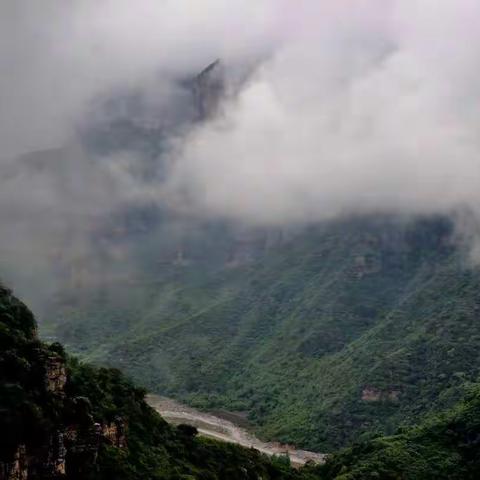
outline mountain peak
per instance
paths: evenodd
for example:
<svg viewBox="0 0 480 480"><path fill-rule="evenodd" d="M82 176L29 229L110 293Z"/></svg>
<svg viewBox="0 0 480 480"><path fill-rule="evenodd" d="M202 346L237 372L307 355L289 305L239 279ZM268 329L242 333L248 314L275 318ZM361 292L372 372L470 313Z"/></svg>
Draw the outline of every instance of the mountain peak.
<svg viewBox="0 0 480 480"><path fill-rule="evenodd" d="M201 71L195 78L193 84L193 90L195 105L200 120L208 118L215 114L226 89L225 72L224 66L220 59L216 59Z"/></svg>

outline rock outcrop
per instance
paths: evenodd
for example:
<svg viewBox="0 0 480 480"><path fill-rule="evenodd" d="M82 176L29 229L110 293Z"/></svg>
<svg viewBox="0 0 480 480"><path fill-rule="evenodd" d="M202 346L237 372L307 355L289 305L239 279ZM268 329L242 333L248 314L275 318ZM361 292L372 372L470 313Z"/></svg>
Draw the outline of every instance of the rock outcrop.
<svg viewBox="0 0 480 480"><path fill-rule="evenodd" d="M64 389L67 381L67 377L65 364L65 360L58 356L54 355L47 358L46 365L46 379L45 377L47 391L57 395L64 396Z"/></svg>
<svg viewBox="0 0 480 480"><path fill-rule="evenodd" d="M17 449L14 454L13 458L11 462L0 462L0 479L11 480L28 480L28 468L26 454L26 450L25 445L19 445Z"/></svg>
<svg viewBox="0 0 480 480"><path fill-rule="evenodd" d="M119 415L111 422L95 422L91 401L87 397L73 396L66 390L69 379L66 356L60 344L45 345L39 341L33 317L28 309L11 295L9 291L0 287L0 340L2 347L0 351L0 441L0 480L36 480L69 478L76 479L86 478L86 474L94 468L101 444L105 444L121 449L126 447L126 424Z"/></svg>
<svg viewBox="0 0 480 480"><path fill-rule="evenodd" d="M361 399L366 402L380 402L384 401L393 402L399 401L400 391L393 389L385 390L381 390L375 387L367 386L362 391Z"/></svg>
<svg viewBox="0 0 480 480"><path fill-rule="evenodd" d="M116 417L114 421L111 423L101 426L101 434L104 440L110 444L118 448L125 448L127 444L126 441L126 424L124 420L120 417Z"/></svg>
<svg viewBox="0 0 480 480"><path fill-rule="evenodd" d="M221 100L226 91L225 74L222 62L218 59L209 65L195 77L193 85L193 90L195 106L196 111L200 120L204 120L214 115L218 108Z"/></svg>

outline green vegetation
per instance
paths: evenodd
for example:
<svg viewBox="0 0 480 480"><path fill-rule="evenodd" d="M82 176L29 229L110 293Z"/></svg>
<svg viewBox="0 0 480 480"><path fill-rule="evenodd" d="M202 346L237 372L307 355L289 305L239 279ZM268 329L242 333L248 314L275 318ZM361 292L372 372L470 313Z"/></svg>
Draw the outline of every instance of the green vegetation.
<svg viewBox="0 0 480 480"><path fill-rule="evenodd" d="M60 344L47 345L37 340L34 319L28 309L5 289L0 289L0 479L13 478L9 476L16 455L22 470L15 478L44 479L110 480L201 479L309 479L310 474L293 470L285 462L273 461L256 451L197 437L192 429L173 429L143 401L145 390L134 387L118 370L88 366L73 358L67 359ZM105 433L100 434L113 426L114 438L122 438L119 444Z"/></svg>
<svg viewBox="0 0 480 480"><path fill-rule="evenodd" d="M464 394L464 384L477 381L480 365L480 323L478 319L480 300L480 274L468 266L464 253L452 240L452 224L442 217L405 221L401 219L363 218L328 223L300 233L272 248L260 259L232 268L207 268L208 259L183 265L162 264L138 285L129 285L119 299L88 291L82 303L55 309L44 330L67 344L68 348L95 362L115 365L151 391L175 397L199 407L247 411L261 436L325 452L380 434L393 434L399 426L415 423L424 414L451 406Z"/></svg>
<svg viewBox="0 0 480 480"><path fill-rule="evenodd" d="M197 437L195 429L187 426L171 427L143 401L145 390L133 386L117 369L97 368L66 356L60 344L46 345L37 339L34 318L27 308L6 290L0 288L0 465L0 479L7 478L15 455L21 454L21 445L25 446L23 462L19 467L28 469L28 478L32 480L79 480L190 479L233 480L237 479L344 480L380 479L387 480L474 480L480 477L480 385L463 383L464 400L442 413L430 416L417 426L403 428L393 436L375 438L357 443L330 457L324 466L307 466L300 470L291 469L288 458L280 456L270 459L254 450ZM104 428L116 426L113 432L117 441L111 439ZM388 412L388 400L379 400L379 405ZM59 439L66 448L66 456L56 443ZM63 461L67 467L65 473L57 468ZM92 432L101 432L101 436L92 437ZM370 395L377 395L372 387Z"/></svg>
<svg viewBox="0 0 480 480"><path fill-rule="evenodd" d="M69 394L82 397L88 397L92 406L92 415L96 420L110 421L118 415L128 424L127 449L108 447L100 450L99 459L101 470L94 478L109 480L113 478L117 480L140 479L248 479L252 478L279 479L310 478L306 475L292 471L289 466L271 462L267 457L257 452L234 445L196 437L193 431L182 428L173 429L153 410L143 400L145 391L133 387L119 371L110 369L98 369L72 360L71 365L71 384L68 388Z"/></svg>
<svg viewBox="0 0 480 480"><path fill-rule="evenodd" d="M49 348L42 344L36 339L35 322L32 315L27 308L6 290L0 287L0 440L0 461L11 458L18 445L22 442L30 448L36 448L43 443L51 427L51 423L60 407L56 398L49 398L44 401L45 391L44 379L45 375L45 359L57 354L57 345Z"/></svg>
<svg viewBox="0 0 480 480"><path fill-rule="evenodd" d="M469 390L466 400L445 414L430 418L425 423L394 436L375 439L369 442L355 445L330 458L326 465L317 470L323 480L372 480L376 479L389 480L474 480L480 478L480 388L477 384Z"/></svg>

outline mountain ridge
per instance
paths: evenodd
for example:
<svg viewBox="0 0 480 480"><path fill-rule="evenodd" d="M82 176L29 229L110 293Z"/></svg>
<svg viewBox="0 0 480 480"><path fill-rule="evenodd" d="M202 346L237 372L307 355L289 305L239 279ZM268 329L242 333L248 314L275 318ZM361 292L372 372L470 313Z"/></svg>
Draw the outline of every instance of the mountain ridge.
<svg viewBox="0 0 480 480"><path fill-rule="evenodd" d="M252 262L239 267L197 271L196 264L164 267L155 273L155 281L141 284L142 293L126 290L128 309L117 308L114 301L90 298L93 309L71 308L52 317L47 331L90 360L119 366L154 392L178 398L197 407L248 411L261 436L319 451L328 451L375 434L388 434L404 423L412 422L434 409L450 406L461 397L465 381L476 381L480 363L475 346L480 334L477 323L479 274L466 260L466 254L456 242L453 222L445 217L428 217L411 220L371 218L333 222L309 229L273 248Z"/></svg>
<svg viewBox="0 0 480 480"><path fill-rule="evenodd" d="M122 480L145 479L153 480L222 479L308 479L316 477L306 471L293 471L283 459L270 459L254 450L196 437L197 429L184 425L172 429L144 400L145 390L135 387L118 370L94 367L67 356L60 344L47 345L38 340L33 314L5 288L0 286L0 428L0 480Z"/></svg>

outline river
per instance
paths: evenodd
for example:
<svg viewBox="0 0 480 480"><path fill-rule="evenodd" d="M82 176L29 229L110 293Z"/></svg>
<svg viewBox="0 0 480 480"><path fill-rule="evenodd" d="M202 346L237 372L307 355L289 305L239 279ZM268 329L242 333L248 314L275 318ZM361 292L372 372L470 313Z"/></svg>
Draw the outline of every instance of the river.
<svg viewBox="0 0 480 480"><path fill-rule="evenodd" d="M264 442L257 438L245 427L246 421L236 414L227 412L221 416L211 413L203 412L165 397L149 394L146 400L154 409L158 411L167 422L176 425L181 423L195 426L201 435L223 441L237 444L247 447L252 447L268 455L288 455L293 466L301 466L310 461L317 463L322 463L326 460L324 454L297 449L291 445L286 445L275 442Z"/></svg>

